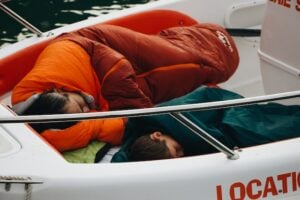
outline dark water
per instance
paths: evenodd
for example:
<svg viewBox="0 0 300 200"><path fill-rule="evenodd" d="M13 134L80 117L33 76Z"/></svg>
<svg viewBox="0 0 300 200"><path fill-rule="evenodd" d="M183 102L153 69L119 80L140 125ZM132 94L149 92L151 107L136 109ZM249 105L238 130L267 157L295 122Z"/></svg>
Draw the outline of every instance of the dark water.
<svg viewBox="0 0 300 200"><path fill-rule="evenodd" d="M144 4L155 0L8 0L3 3L6 6L28 21L43 32L85 19L132 7L139 4ZM32 33L17 22L1 10L0 11L0 48L32 35Z"/></svg>

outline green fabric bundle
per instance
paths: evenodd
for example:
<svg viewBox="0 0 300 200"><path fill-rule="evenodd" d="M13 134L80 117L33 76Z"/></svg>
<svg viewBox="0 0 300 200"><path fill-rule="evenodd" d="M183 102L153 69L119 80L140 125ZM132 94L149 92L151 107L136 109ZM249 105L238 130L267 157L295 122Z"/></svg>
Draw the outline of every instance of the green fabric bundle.
<svg viewBox="0 0 300 200"><path fill-rule="evenodd" d="M70 151L63 152L63 156L68 162L75 163L94 163L96 158L96 154L103 148L105 147L106 143L97 141L93 141L87 146L86 147Z"/></svg>
<svg viewBox="0 0 300 200"><path fill-rule="evenodd" d="M196 111L182 113L188 118L215 138L231 149L238 147L242 148L300 136L299 126L300 122L300 105L287 106L275 103L269 103L265 104L261 104L214 110ZM217 152L217 150L192 132L168 114L160 115L133 118L128 121L123 141L123 144L119 152L114 155L112 162L122 162L129 161L128 152L130 146L135 139L143 134L149 133L158 130L170 135L179 142L183 146L186 155L197 155ZM235 93L222 89L216 88L201 87L186 95L161 104L158 106L167 106L206 102L219 101L233 99L244 98Z"/></svg>

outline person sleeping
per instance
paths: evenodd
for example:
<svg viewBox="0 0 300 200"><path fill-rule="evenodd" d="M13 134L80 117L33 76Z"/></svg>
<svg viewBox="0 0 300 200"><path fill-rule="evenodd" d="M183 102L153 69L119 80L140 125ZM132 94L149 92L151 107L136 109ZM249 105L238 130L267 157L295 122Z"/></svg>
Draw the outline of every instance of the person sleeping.
<svg viewBox="0 0 300 200"><path fill-rule="evenodd" d="M238 107L234 107L214 110L208 110L187 112L183 112L182 114L217 140L230 149L242 148L274 142L293 138L300 137L298 126L300 122L300 105L284 105L276 103L265 103ZM141 161L176 158L186 156L200 155L219 152L219 151L168 114L130 118L127 123L126 129L120 151L113 156L112 162ZM192 92L184 96L163 103L158 106L186 105L187 104L237 99L244 98L238 94L221 88L200 87Z"/></svg>
<svg viewBox="0 0 300 200"><path fill-rule="evenodd" d="M99 119L76 122L62 122L40 123L33 123L29 125L38 132L54 147L61 152L81 148L87 146L91 141L96 140L108 143L112 145L119 145L121 141L126 121L126 119L120 118L114 118L110 119ZM60 114L83 113L97 111L92 96L78 92L66 92L62 90L52 89L54 90L48 90L42 93L34 95L24 102L14 105L13 110L17 113L24 115L53 114Z"/></svg>
<svg viewBox="0 0 300 200"><path fill-rule="evenodd" d="M93 111L102 111L137 108L144 108L151 107L157 104L187 94L202 84L217 84L228 80L236 70L239 62L239 56L235 43L228 33L219 25L207 23L201 23L190 26L168 28L161 31L156 35L148 35L118 26L101 24L85 28L72 32L63 34L55 39L52 43L43 50L33 68L15 87L12 92L12 103L17 113L21 115L27 114L54 114ZM115 145L120 144L125 126L124 119L102 119L98 120L81 121L75 124L66 124L62 127L58 126L36 128L52 145L60 151L70 150L82 147L95 138ZM82 98L91 97L93 106L88 108L47 110L46 107L51 107L51 101L42 101L40 108L30 111L40 98L50 96L68 98L72 93ZM23 104L31 105L25 107L19 111Z"/></svg>

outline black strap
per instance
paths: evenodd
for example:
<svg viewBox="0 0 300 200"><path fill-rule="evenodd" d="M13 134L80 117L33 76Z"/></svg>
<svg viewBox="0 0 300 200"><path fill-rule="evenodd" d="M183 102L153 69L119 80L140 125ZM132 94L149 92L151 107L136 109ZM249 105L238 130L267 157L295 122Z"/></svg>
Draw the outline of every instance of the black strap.
<svg viewBox="0 0 300 200"><path fill-rule="evenodd" d="M231 36L244 37L259 37L261 34L261 30L259 29L254 29L232 28L226 28L226 30Z"/></svg>
<svg viewBox="0 0 300 200"><path fill-rule="evenodd" d="M96 153L95 160L94 162L96 163L100 162L107 153L112 146L111 144L107 143L101 148L100 148L98 152Z"/></svg>

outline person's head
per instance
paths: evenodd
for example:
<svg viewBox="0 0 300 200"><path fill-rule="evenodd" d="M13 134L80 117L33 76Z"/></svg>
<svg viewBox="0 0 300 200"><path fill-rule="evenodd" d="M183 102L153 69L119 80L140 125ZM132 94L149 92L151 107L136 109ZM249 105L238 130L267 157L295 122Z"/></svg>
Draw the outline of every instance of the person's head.
<svg viewBox="0 0 300 200"><path fill-rule="evenodd" d="M30 115L53 114L60 114L81 113L90 111L89 107L84 98L80 93L74 92L67 92L60 90L50 90L42 93L38 95L34 101L24 112L19 114L26 115Z"/></svg>
<svg viewBox="0 0 300 200"><path fill-rule="evenodd" d="M22 115L32 115L55 114L64 114L77 113L88 112L90 109L88 104L82 94L78 92L68 92L60 90L53 89L53 90L46 91L31 98L35 98L30 102L29 98L27 105L21 106L21 112L16 112L17 114ZM31 125L36 131L40 132L44 130L52 128L61 129L69 127L75 124L76 122L56 122L54 123L32 123Z"/></svg>
<svg viewBox="0 0 300 200"><path fill-rule="evenodd" d="M184 156L184 154L182 146L173 138L168 135L162 133L158 131L157 131L141 136L134 141L130 148L129 152L129 156L130 160L135 161L157 160L162 159L176 158Z"/></svg>

